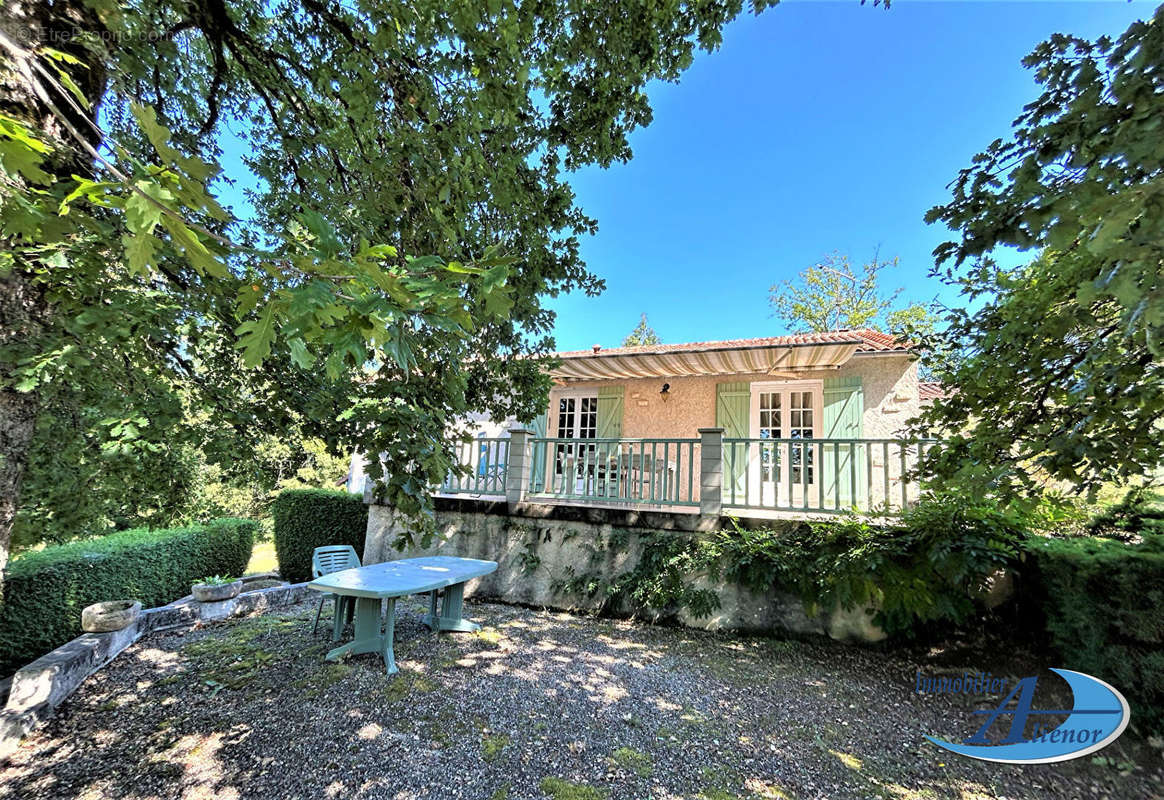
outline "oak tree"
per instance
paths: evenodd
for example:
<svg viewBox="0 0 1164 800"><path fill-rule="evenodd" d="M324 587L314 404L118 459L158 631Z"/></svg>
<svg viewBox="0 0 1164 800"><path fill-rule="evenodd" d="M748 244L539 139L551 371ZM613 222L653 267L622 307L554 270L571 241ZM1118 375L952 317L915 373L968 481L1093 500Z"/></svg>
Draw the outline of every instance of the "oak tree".
<svg viewBox="0 0 1164 800"><path fill-rule="evenodd" d="M1102 37L1094 41L1059 33L1041 44L1023 61L1044 89L1017 117L1011 137L994 141L955 179L951 201L930 211L927 219L943 222L961 234L936 250L941 278L958 288L975 310L952 310L947 328L927 341L932 351L949 359L939 377L954 390L924 416L919 425L948 432L935 468L940 479L964 483L968 481L1007 493L1036 491L1050 481L1067 482L1082 489L1152 473L1164 463L1164 146L1164 10L1161 6L1149 20L1135 22L1117 39ZM1001 245L1034 252L1031 262L1015 269L1000 268L990 256Z"/></svg>
<svg viewBox="0 0 1164 800"><path fill-rule="evenodd" d="M742 11L742 1L669 3L355 0L210 0L193 4L174 0L7 0L0 31L0 569L4 562L23 475L44 409L84 409L101 431L99 448L118 453L147 452L187 436L218 459L245 459L256 436L299 420L309 434L381 455L369 468L383 497L423 523L431 486L452 467L445 431L468 409L530 418L548 390L538 358L552 349L552 315L542 298L602 286L579 257L578 237L596 229L565 182L569 170L629 159L628 133L652 120L645 88L650 80L676 81L697 50L716 48L723 25ZM196 433L178 422L191 409L215 421ZM223 171L225 149L241 151L245 173ZM249 202L226 208L219 200L232 184Z"/></svg>

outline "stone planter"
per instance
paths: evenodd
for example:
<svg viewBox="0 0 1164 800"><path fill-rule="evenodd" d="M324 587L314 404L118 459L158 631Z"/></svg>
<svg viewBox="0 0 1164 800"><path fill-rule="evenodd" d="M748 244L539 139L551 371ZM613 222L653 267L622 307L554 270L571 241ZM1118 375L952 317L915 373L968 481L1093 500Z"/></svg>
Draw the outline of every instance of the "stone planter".
<svg viewBox="0 0 1164 800"><path fill-rule="evenodd" d="M191 589L194 599L200 602L217 602L237 597L242 589L243 583L240 579L228 584L194 584Z"/></svg>
<svg viewBox="0 0 1164 800"><path fill-rule="evenodd" d="M87 632L94 633L102 633L122 630L137 621L142 608L140 602L128 600L119 600L97 603L86 607L82 613L82 629Z"/></svg>

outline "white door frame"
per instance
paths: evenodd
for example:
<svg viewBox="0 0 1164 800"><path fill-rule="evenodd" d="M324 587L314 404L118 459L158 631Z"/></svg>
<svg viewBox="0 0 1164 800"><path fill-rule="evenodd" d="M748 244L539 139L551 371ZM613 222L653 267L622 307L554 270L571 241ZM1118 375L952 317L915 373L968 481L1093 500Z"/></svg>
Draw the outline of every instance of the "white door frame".
<svg viewBox="0 0 1164 800"><path fill-rule="evenodd" d="M594 387L570 387L556 390L551 395L551 412L553 416L555 438L565 438L559 424L561 413L560 409L561 401L567 399L574 399L574 409L569 413L570 419L571 439L582 442L597 435L597 402L598 390ZM585 445L559 443L547 455L547 485L552 486L560 479L562 483L561 489L580 494L584 493L588 487L589 476L570 469L576 462ZM580 437L581 429L579 423L583 413L581 408L582 402L588 398L594 403L595 427L591 436ZM572 476L574 485L568 489Z"/></svg>
<svg viewBox="0 0 1164 800"><path fill-rule="evenodd" d="M823 380L817 379L752 382L751 387L749 426L749 438L757 439L761 438L760 421L760 393L778 392L782 395L781 404L781 428L787 431L789 418L785 416L792 407L788 401L791 392L810 391L814 399L811 410L813 418L812 438L821 438L823 430ZM752 487L757 487L760 505L779 506L790 506L800 504L804 501L803 481L793 482L792 495L788 497L787 476L778 482L761 482L761 445L757 445L756 452L750 454L748 466L749 473L748 480ZM813 454L813 481L806 482L809 487L815 486L821 465ZM785 439L789 438L785 432Z"/></svg>

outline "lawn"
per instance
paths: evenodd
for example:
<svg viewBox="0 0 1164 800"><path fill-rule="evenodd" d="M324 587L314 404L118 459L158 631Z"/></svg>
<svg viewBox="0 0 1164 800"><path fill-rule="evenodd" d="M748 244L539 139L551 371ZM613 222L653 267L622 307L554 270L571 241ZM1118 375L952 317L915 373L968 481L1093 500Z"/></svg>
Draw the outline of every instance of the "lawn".
<svg viewBox="0 0 1164 800"><path fill-rule="evenodd" d="M266 541L257 541L254 545L251 558L243 574L248 575L277 571L278 565L273 540Z"/></svg>
<svg viewBox="0 0 1164 800"><path fill-rule="evenodd" d="M1014 798L1146 798L1161 795L1159 754L1127 737L1104 752L1107 761L1012 767L962 759L923 740L923 733L952 736L952 719L969 719L965 708L912 693L918 662L910 657L826 643L738 637L481 603L466 608L484 627L478 634L432 634L420 623L421 603L411 600L400 605L396 651L401 673L388 679L377 656L360 656L338 664L323 663L327 634L311 634L312 602L262 616L142 639L80 688L47 726L32 734L0 773L0 798L250 798L295 797L505 800L801 798L892 798L899 800Z"/></svg>

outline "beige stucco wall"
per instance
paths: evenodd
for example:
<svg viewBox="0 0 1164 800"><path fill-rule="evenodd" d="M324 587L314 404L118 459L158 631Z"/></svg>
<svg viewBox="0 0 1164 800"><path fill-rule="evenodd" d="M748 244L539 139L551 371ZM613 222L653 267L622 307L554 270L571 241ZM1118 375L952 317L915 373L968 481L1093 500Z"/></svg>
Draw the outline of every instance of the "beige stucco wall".
<svg viewBox="0 0 1164 800"><path fill-rule="evenodd" d="M601 386L620 385L625 386L624 413L622 435L629 438L696 438L698 429L716 425L716 383L728 381L770 381L775 379L763 374L746 375L656 378L615 381L596 381L580 382L554 388L550 395L548 430L550 436L557 436L557 407L559 398L565 393ZM864 390L864 438L890 438L899 434L909 420L920 411L916 362L904 355L857 355L839 370L822 370L803 373L799 380L822 380L826 378L861 376ZM664 382L670 384L669 397L664 401L659 392Z"/></svg>

